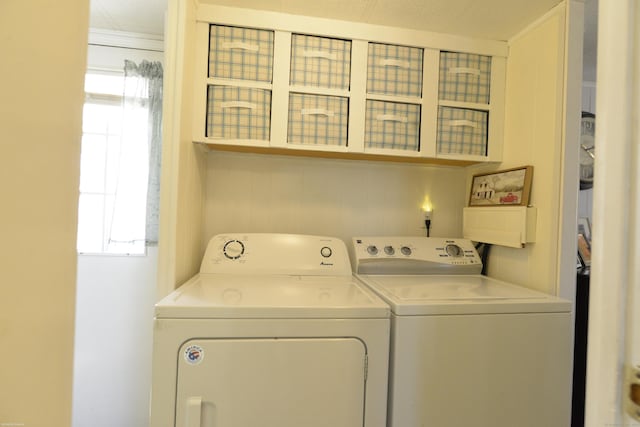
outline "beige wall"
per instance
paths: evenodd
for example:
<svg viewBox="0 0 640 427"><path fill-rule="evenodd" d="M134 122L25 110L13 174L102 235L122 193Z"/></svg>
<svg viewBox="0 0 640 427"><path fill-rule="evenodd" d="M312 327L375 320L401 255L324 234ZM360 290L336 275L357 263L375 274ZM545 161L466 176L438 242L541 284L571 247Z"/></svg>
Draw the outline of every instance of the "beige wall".
<svg viewBox="0 0 640 427"><path fill-rule="evenodd" d="M536 241L522 249L494 246L489 259L488 274L493 277L522 285L553 294L558 293L557 282L559 251L559 232L561 213L561 194L563 147L562 120L565 20L565 7L561 5L509 42L509 55L507 63L507 72L505 116L505 142L502 163L491 169L503 169L531 164L534 168L530 205L537 207L537 224ZM487 168L470 168L469 179L471 175Z"/></svg>
<svg viewBox="0 0 640 427"><path fill-rule="evenodd" d="M431 235L441 237L459 237L462 233L462 209L466 202L464 168L405 163L378 162L219 152L213 151L207 155L207 168L203 244L216 233L235 232L279 232L334 236L343 239L351 250L351 237L373 235L425 236L424 216L421 207L427 197L434 208Z"/></svg>
<svg viewBox="0 0 640 427"><path fill-rule="evenodd" d="M200 155L192 142L191 126L189 124L193 116L194 51L188 47L195 46L195 2L176 0L168 0L167 22L166 27L170 29L165 38L164 98L163 107L163 144L160 207L160 226L158 284L158 299L163 297L198 271L201 259L203 179L204 173L204 156Z"/></svg>
<svg viewBox="0 0 640 427"><path fill-rule="evenodd" d="M88 0L32 1L2 0L0 7L0 187L0 424L55 427L69 427L71 411L73 334L76 266L75 249L83 82L88 28Z"/></svg>

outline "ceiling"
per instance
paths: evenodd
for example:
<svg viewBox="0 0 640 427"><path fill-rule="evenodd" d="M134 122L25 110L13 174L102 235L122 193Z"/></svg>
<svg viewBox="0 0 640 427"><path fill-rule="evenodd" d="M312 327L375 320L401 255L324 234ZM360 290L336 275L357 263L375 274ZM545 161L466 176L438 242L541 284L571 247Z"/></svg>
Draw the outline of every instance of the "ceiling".
<svg viewBox="0 0 640 427"><path fill-rule="evenodd" d="M115 31L130 32L163 36L164 32L164 27L165 13L167 6L167 0L90 0L90 28L111 30Z"/></svg>
<svg viewBox="0 0 640 427"><path fill-rule="evenodd" d="M390 26L422 30L496 40L508 40L533 21L560 2L560 0L327 0L315 2L308 0L201 0L202 3L257 9ZM90 27L95 28L156 35L162 36L167 0L91 0ZM586 0L585 39L585 80L595 81L595 61L597 25L597 0Z"/></svg>
<svg viewBox="0 0 640 427"><path fill-rule="evenodd" d="M506 40L561 1L559 0L400 0L326 0L322 1L294 0L202 0L202 2L296 14L406 28L497 40Z"/></svg>

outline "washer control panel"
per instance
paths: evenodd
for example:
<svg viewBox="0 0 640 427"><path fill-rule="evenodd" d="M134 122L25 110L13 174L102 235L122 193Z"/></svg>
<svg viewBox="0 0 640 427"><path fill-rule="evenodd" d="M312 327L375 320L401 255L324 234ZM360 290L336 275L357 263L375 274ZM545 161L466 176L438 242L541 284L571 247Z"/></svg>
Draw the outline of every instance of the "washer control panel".
<svg viewBox="0 0 640 427"><path fill-rule="evenodd" d="M272 233L236 233L215 235L209 242L201 266L200 273L267 274L306 275L352 275L351 265L346 247L342 240L331 237Z"/></svg>
<svg viewBox="0 0 640 427"><path fill-rule="evenodd" d="M457 273L455 267L460 267L459 274L469 274L481 271L482 263L480 257L471 240L454 238L439 238L382 236L380 237L354 237L353 241L355 256L356 272L361 273L373 270L377 273L384 274L402 274L406 272L435 272Z"/></svg>

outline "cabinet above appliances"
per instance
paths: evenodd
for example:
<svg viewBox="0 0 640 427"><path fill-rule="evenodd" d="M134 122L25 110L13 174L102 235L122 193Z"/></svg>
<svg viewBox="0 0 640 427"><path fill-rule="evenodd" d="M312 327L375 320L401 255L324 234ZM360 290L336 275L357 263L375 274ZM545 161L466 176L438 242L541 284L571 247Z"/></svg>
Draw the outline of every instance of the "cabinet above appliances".
<svg viewBox="0 0 640 427"><path fill-rule="evenodd" d="M473 39L450 35L244 9L205 5L198 6L195 27L195 62L193 84L194 102L192 140L212 149L351 158L356 158L466 165L481 162L498 162L502 160L504 104L507 46L505 42Z"/></svg>

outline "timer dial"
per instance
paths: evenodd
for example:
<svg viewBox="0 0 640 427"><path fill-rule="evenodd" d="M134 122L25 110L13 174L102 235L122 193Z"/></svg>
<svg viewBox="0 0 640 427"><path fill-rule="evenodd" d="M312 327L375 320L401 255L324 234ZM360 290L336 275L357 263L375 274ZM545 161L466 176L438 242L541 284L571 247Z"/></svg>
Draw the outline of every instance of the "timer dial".
<svg viewBox="0 0 640 427"><path fill-rule="evenodd" d="M223 249L223 253L226 258L234 260L240 258L244 254L245 248L244 244L238 240L230 240L225 243Z"/></svg>
<svg viewBox="0 0 640 427"><path fill-rule="evenodd" d="M461 247L455 244L448 244L445 249L448 255L452 257L460 257L464 256L464 253Z"/></svg>

